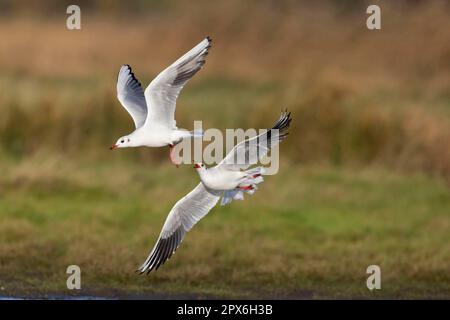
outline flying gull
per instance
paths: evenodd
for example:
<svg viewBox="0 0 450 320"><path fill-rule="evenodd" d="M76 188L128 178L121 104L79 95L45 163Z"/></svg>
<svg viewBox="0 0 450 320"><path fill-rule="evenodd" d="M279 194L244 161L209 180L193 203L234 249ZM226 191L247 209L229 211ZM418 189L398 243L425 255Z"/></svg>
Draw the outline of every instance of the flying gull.
<svg viewBox="0 0 450 320"><path fill-rule="evenodd" d="M206 38L163 71L152 81L144 91L129 65L123 65L119 71L117 85L117 98L133 119L136 128L131 134L120 137L115 144L111 146L111 150L118 148L146 146L147 147L160 147L169 146L171 151L169 155L171 162L175 164L173 156L173 147L186 138L204 136L202 131L191 131L177 128L175 118L176 101L182 89L186 84L203 66L212 41L210 37Z"/></svg>
<svg viewBox="0 0 450 320"><path fill-rule="evenodd" d="M243 200L244 193L253 194L257 188L257 184L263 181L264 168L260 166L249 168L267 154L270 148L286 138L291 120L290 113L281 112L280 117L271 130L237 144L225 158L216 166L208 168L202 163L198 163L194 166L199 176L201 181L192 191L177 202L168 215L164 224L158 240L146 260L139 269L140 273L155 271L170 258L181 243L186 233L216 205L222 196L221 205L229 204L232 200Z"/></svg>

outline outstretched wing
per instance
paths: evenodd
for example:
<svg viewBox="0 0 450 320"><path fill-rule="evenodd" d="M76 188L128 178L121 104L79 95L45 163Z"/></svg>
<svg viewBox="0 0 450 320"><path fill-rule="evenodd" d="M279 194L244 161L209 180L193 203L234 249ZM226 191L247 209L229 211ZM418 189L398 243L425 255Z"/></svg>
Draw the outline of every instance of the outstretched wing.
<svg viewBox="0 0 450 320"><path fill-rule="evenodd" d="M153 269L157 270L165 261L169 259L181 243L186 233L215 206L219 199L221 194L209 190L201 183L188 194L177 202L170 212L164 224L158 240L148 257L139 270L141 273L153 271Z"/></svg>
<svg viewBox="0 0 450 320"><path fill-rule="evenodd" d="M120 70L118 75L117 88L117 95L118 99L124 108L126 109L133 119L136 127L137 128L141 127L145 122L147 115L147 106L143 90L141 85L134 75L130 66L128 65L123 65Z"/></svg>
<svg viewBox="0 0 450 320"><path fill-rule="evenodd" d="M250 166L257 163L261 158L265 156L272 147L287 137L288 133L287 131L291 121L291 113L286 111L281 113L280 117L272 128L264 133L249 139L243 141L236 145L217 166L224 166L229 170L233 170L237 171L246 169Z"/></svg>
<svg viewBox="0 0 450 320"><path fill-rule="evenodd" d="M205 59L211 46L211 40L208 36L196 46L159 74L149 85L145 91L145 97L148 107L148 112L146 122L147 124L156 125L172 128L176 128L175 115L176 101L179 94L184 86L202 67L205 63Z"/></svg>

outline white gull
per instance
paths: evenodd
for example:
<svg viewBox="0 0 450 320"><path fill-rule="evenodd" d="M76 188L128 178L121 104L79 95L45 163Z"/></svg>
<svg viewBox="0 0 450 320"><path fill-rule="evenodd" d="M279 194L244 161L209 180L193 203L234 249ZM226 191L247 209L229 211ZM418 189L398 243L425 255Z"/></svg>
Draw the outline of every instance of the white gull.
<svg viewBox="0 0 450 320"><path fill-rule="evenodd" d="M170 258L181 243L186 233L216 205L218 201L222 196L222 206L234 200L243 200L243 192L254 194L257 185L263 181L264 167L255 167L248 169L251 165L255 164L269 152L270 148L286 138L291 120L290 113L283 112L271 130L237 144L231 151L217 166L210 168L201 163L195 165L201 181L192 191L177 202L168 215L164 224L158 240L148 257L139 270L142 273L156 270Z"/></svg>
<svg viewBox="0 0 450 320"><path fill-rule="evenodd" d="M158 75L148 86L144 92L140 83L133 73L130 65L123 65L119 71L117 85L117 95L118 99L134 120L136 129L130 134L120 137L111 149L142 146L151 147L170 146L170 159L174 164L172 148L184 139L192 137L202 137L203 133L199 131L191 131L177 128L175 118L176 101L183 87L202 67L205 63L205 59L212 42L211 38L207 37Z"/></svg>

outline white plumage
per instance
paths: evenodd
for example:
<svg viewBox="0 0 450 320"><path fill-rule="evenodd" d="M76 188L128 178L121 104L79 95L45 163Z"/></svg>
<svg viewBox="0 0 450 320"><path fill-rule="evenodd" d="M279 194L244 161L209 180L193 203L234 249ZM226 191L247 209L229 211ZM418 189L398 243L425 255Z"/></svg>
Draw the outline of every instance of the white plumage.
<svg viewBox="0 0 450 320"><path fill-rule="evenodd" d="M202 136L202 132L195 132L177 128L175 118L176 101L182 89L186 84L204 65L212 40L207 37L158 75L148 86L144 92L140 83L135 76L129 65L123 65L119 72L117 84L117 96L119 101L132 117L135 124L136 130L130 134L120 138L110 149L141 146L154 147L170 146L171 148L185 138Z"/></svg>
<svg viewBox="0 0 450 320"><path fill-rule="evenodd" d="M207 169L204 164L196 164L195 166L201 181L194 190L178 201L170 212L164 224L158 240L148 257L139 270L142 274L157 269L169 259L181 243L186 233L216 205L222 196L222 205L228 204L233 200L243 200L245 192L253 194L257 188L257 184L263 182L264 167L247 168L259 161L273 146L286 138L291 120L290 113L283 112L273 128L262 134L242 142L235 146L232 150L217 166Z"/></svg>

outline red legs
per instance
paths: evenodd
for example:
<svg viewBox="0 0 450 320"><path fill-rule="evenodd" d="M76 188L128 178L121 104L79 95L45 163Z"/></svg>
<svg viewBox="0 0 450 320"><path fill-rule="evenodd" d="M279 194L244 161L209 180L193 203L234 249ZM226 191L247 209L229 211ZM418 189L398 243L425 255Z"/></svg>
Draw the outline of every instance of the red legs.
<svg viewBox="0 0 450 320"><path fill-rule="evenodd" d="M175 162L174 155L174 150L175 146L172 144L169 145L170 150L169 155L169 159L173 165L174 164L178 169L179 165Z"/></svg>
<svg viewBox="0 0 450 320"><path fill-rule="evenodd" d="M239 186L238 189L241 190L246 191L253 190L256 188L252 185L247 185L243 186ZM254 179L262 175L259 173L255 174L249 176ZM244 176L243 180L247 179Z"/></svg>

